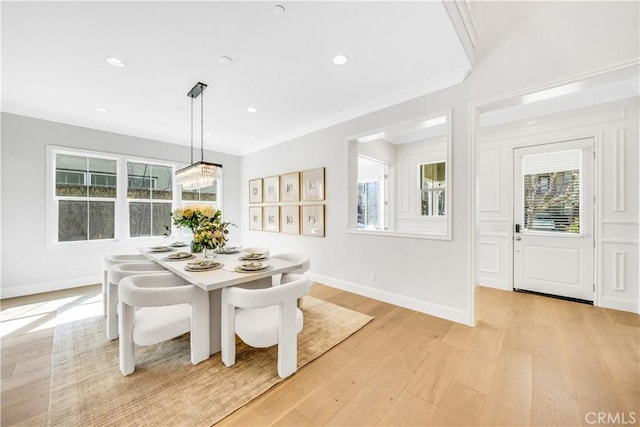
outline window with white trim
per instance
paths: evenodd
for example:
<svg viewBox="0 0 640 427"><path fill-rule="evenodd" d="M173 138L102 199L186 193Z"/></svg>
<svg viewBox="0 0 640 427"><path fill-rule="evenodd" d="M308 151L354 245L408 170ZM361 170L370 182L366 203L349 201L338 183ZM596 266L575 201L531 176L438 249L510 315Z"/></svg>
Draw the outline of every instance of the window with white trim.
<svg viewBox="0 0 640 427"><path fill-rule="evenodd" d="M358 181L357 216L357 229L382 230L387 229L388 225L388 187L389 165L382 161L358 154Z"/></svg>
<svg viewBox="0 0 640 427"><path fill-rule="evenodd" d="M169 166L128 161L127 166L127 200L129 219L129 237L161 236L170 234L173 190L173 168Z"/></svg>
<svg viewBox="0 0 640 427"><path fill-rule="evenodd" d="M115 235L115 209L117 194L117 161L113 159L82 155L75 155L56 153L55 158L55 192L54 201L57 214L57 241L62 242L96 240L113 239ZM95 180L99 176L104 179Z"/></svg>
<svg viewBox="0 0 640 427"><path fill-rule="evenodd" d="M110 241L159 237L172 234L172 210L179 206L194 203L210 204L221 210L221 180L210 187L192 191L183 191L174 181L175 170L185 166L159 160L135 158L128 156L61 147L47 146L48 191L47 210L48 244L78 244L85 242Z"/></svg>

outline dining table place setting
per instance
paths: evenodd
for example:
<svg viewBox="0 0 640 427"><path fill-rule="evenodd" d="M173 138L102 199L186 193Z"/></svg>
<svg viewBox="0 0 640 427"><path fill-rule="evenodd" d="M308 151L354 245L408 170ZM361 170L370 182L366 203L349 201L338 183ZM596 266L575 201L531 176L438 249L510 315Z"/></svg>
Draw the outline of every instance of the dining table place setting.
<svg viewBox="0 0 640 427"><path fill-rule="evenodd" d="M157 253L166 252L171 252L177 250L167 245L160 245L158 246L153 246L149 247L149 252Z"/></svg>
<svg viewBox="0 0 640 427"><path fill-rule="evenodd" d="M218 247L216 250L217 253L223 255L227 255L239 253L242 249L241 247L237 246L225 246L221 247Z"/></svg>
<svg viewBox="0 0 640 427"><path fill-rule="evenodd" d="M171 247L178 248L187 246L189 245L185 242L181 241L176 241L168 245Z"/></svg>
<svg viewBox="0 0 640 427"><path fill-rule="evenodd" d="M162 261L166 261L170 262L181 261L187 260L195 258L194 254L188 252L178 251L179 252L175 252L171 253L163 258L162 257Z"/></svg>
<svg viewBox="0 0 640 427"><path fill-rule="evenodd" d="M225 265L222 263L214 260L200 259L195 259L197 260L190 261L185 265L184 270L191 272L199 272L215 270L222 268Z"/></svg>
<svg viewBox="0 0 640 427"><path fill-rule="evenodd" d="M236 267L233 271L240 273L253 273L267 271L271 270L274 267L264 262L258 261L245 261Z"/></svg>
<svg viewBox="0 0 640 427"><path fill-rule="evenodd" d="M243 254L237 260L244 261L259 261L267 259L269 255L269 250L265 248L246 248L242 250Z"/></svg>

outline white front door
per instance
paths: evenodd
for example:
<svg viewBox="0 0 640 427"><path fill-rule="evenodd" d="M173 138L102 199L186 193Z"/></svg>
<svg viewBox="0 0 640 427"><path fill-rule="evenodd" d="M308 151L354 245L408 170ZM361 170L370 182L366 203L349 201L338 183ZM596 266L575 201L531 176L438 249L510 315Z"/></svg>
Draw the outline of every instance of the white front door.
<svg viewBox="0 0 640 427"><path fill-rule="evenodd" d="M594 139L586 139L518 148L514 150L514 274L514 288L589 301L594 299Z"/></svg>

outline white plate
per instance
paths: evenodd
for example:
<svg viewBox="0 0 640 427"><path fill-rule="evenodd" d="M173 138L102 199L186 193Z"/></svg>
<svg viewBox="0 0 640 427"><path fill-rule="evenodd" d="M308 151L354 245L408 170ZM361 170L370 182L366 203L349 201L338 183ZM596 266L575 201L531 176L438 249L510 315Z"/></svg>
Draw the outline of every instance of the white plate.
<svg viewBox="0 0 640 427"><path fill-rule="evenodd" d="M177 252L166 256L168 257L165 258L172 260L177 260L193 258L193 255L189 253L183 252Z"/></svg>
<svg viewBox="0 0 640 427"><path fill-rule="evenodd" d="M240 265L239 268L249 271L259 270L267 267L268 265L264 263L260 262L257 262L253 261L253 262Z"/></svg>
<svg viewBox="0 0 640 427"><path fill-rule="evenodd" d="M171 251L175 250L167 246L156 246L154 247L150 247L150 250L153 252L163 252Z"/></svg>
<svg viewBox="0 0 640 427"><path fill-rule="evenodd" d="M241 273L251 273L268 271L274 268L273 267L273 266L266 264L261 268L259 269L245 269L241 266L236 267L234 271Z"/></svg>
<svg viewBox="0 0 640 427"><path fill-rule="evenodd" d="M188 245L187 243L183 242L175 242L169 245L172 247L183 247Z"/></svg>
<svg viewBox="0 0 640 427"><path fill-rule="evenodd" d="M253 254L252 256L248 255L244 255L239 257L238 259L241 261L258 261L263 260L267 258L266 255L262 254Z"/></svg>
<svg viewBox="0 0 640 427"><path fill-rule="evenodd" d="M186 267L184 268L187 268L192 271L200 270L204 270L216 268L223 265L220 263L215 261L203 260L197 260L199 261L194 261L188 262Z"/></svg>
<svg viewBox="0 0 640 427"><path fill-rule="evenodd" d="M258 254L265 256L269 255L269 251L267 248L255 247L248 247L250 248L246 248L242 249L242 252L246 255L244 256Z"/></svg>
<svg viewBox="0 0 640 427"><path fill-rule="evenodd" d="M217 252L220 254L232 254L240 252L241 247L225 247L221 249L219 248L218 247Z"/></svg>
<svg viewBox="0 0 640 427"><path fill-rule="evenodd" d="M214 270L222 268L225 265L221 263L214 263L212 264L207 266L197 267L186 265L185 268L186 271L197 272Z"/></svg>

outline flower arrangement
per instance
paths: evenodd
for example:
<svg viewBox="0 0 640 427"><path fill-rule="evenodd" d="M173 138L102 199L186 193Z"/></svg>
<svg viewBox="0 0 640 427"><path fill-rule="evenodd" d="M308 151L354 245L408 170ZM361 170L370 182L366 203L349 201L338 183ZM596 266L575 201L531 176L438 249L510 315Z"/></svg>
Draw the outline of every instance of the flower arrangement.
<svg viewBox="0 0 640 427"><path fill-rule="evenodd" d="M206 222L215 221L219 221L221 216L221 211L210 205L192 204L194 205L189 205L176 209L172 212L173 224L179 227L185 227L190 229L195 236L197 229Z"/></svg>
<svg viewBox="0 0 640 427"><path fill-rule="evenodd" d="M227 240L228 226L233 224L229 222L221 222L218 216L217 220L207 221L201 224L197 229L194 235L194 242L207 249L215 249L221 247L223 247Z"/></svg>

